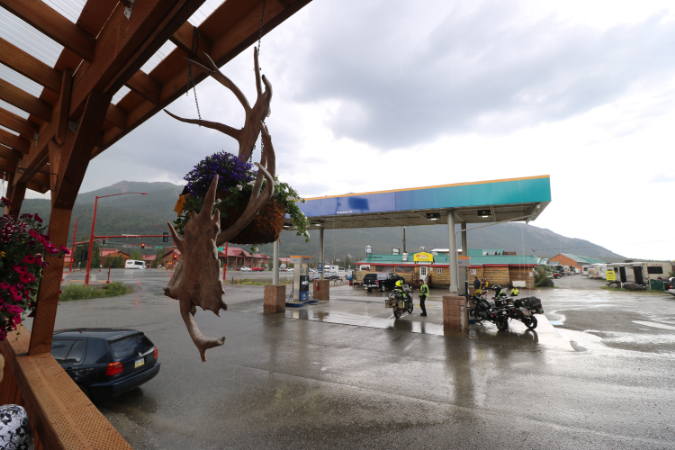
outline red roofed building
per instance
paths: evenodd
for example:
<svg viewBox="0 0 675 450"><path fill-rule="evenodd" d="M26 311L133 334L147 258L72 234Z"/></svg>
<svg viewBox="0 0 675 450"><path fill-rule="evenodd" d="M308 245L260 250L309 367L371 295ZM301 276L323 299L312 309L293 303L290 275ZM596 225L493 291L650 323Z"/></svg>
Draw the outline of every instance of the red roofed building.
<svg viewBox="0 0 675 450"><path fill-rule="evenodd" d="M227 262L227 268L236 268L244 266L250 267L259 266L266 266L269 262L270 258L264 254L256 254L252 255L242 248L231 246L227 246L227 256L224 251L219 252L219 258L222 263Z"/></svg>

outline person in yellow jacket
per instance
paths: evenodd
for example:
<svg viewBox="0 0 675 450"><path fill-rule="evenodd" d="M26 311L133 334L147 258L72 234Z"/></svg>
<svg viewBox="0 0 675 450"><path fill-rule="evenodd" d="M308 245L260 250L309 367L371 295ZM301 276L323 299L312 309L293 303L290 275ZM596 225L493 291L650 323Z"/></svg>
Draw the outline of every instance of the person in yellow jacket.
<svg viewBox="0 0 675 450"><path fill-rule="evenodd" d="M419 291L420 293L420 307L422 310L422 314L421 312L420 316L427 316L425 305L425 301L427 297L429 294L429 288L425 280L422 280L422 284Z"/></svg>

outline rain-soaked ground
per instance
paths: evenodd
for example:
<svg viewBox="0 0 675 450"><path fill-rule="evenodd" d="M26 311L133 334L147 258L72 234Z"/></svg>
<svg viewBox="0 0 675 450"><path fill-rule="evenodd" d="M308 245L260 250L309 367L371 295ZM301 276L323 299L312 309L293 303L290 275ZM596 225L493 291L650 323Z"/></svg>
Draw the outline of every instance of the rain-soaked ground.
<svg viewBox="0 0 675 450"><path fill-rule="evenodd" d="M419 317L419 309L397 321L384 307L382 294L344 285L332 287L330 301L275 315L262 315L262 286L225 286L228 309L220 318L200 310L195 319L205 336L227 336L224 346L207 351L208 362L202 363L181 321L177 302L160 295L169 275L164 271L115 271L112 277L137 285L137 291L124 297L64 303L59 306L56 328L95 326L131 327L142 330L157 344L162 368L156 379L120 397L97 402L97 406L135 449L308 448L431 448L560 449L675 448L675 369L675 296L611 292L598 289L602 283L570 279L570 284L585 283L580 289L569 289L556 279L559 289L520 292L541 298L546 312L533 332L512 321L509 331L499 332L491 324L472 326L468 336L442 331L441 290L433 290L426 317Z"/></svg>

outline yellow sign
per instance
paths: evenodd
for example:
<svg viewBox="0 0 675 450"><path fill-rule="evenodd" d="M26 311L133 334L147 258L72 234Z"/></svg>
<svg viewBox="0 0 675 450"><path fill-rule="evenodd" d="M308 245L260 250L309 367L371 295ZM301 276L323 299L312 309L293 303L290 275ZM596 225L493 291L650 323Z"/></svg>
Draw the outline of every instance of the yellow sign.
<svg viewBox="0 0 675 450"><path fill-rule="evenodd" d="M614 271L608 271L610 270L606 271L606 279L609 281L616 281L616 275Z"/></svg>
<svg viewBox="0 0 675 450"><path fill-rule="evenodd" d="M422 252L414 254L414 261L417 262L424 262L433 263L433 254L424 252Z"/></svg>

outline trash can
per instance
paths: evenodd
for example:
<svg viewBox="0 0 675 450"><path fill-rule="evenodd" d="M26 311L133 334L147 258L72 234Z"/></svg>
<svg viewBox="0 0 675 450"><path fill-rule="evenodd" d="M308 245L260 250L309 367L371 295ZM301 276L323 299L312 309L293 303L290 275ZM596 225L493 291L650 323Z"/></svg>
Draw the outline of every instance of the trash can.
<svg viewBox="0 0 675 450"><path fill-rule="evenodd" d="M663 282L662 280L650 280L650 290L663 291L665 291L664 287Z"/></svg>

